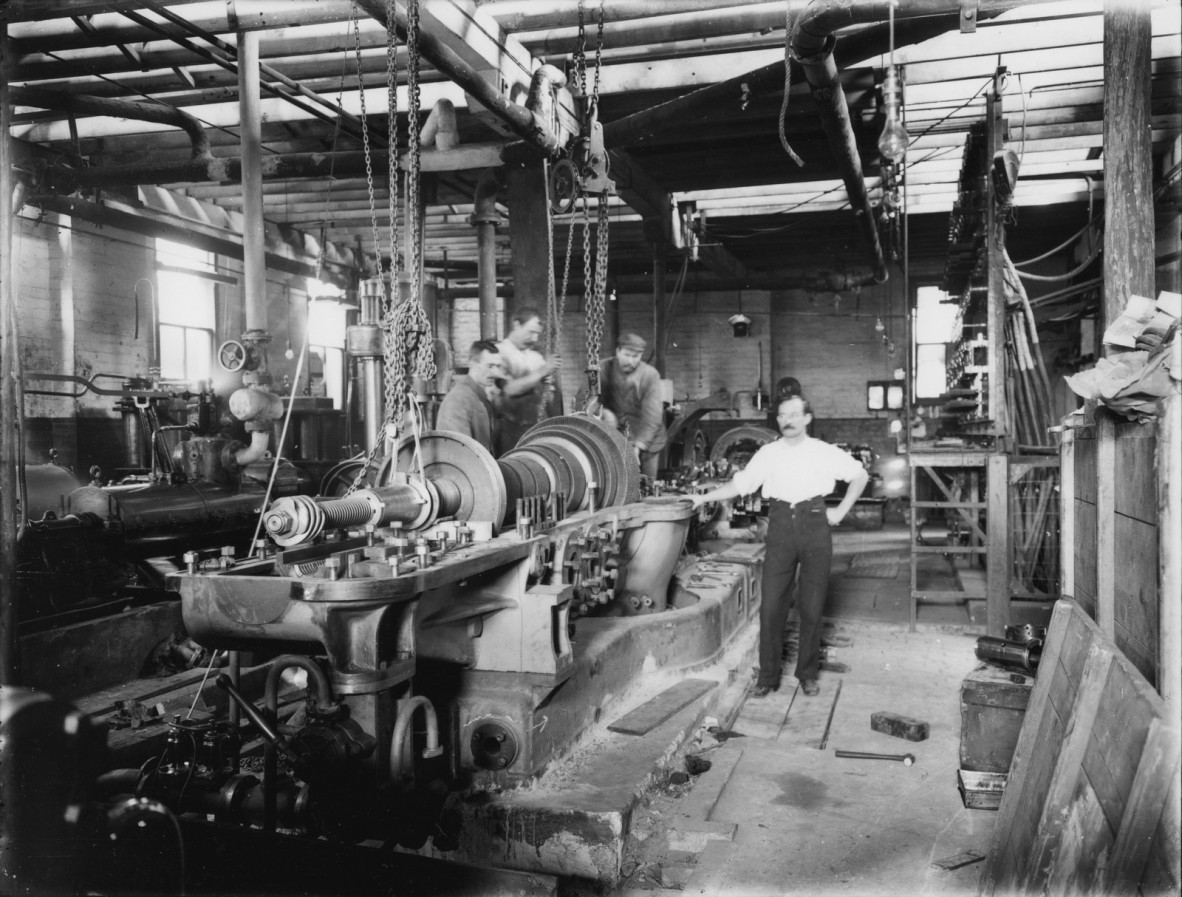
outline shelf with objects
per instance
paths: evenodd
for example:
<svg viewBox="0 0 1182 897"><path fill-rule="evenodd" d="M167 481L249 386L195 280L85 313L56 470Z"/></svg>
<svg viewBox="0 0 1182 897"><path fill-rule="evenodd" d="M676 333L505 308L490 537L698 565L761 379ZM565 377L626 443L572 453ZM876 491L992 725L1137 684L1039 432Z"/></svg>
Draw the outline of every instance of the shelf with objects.
<svg viewBox="0 0 1182 897"><path fill-rule="evenodd" d="M985 624L988 634L1000 636L1007 625L1045 620L1058 593L1059 479L1057 448L1050 428L1054 422L1052 391L1044 364L1035 317L1018 272L1004 245L1020 163L1019 154L1004 146L1005 122L1001 112L1006 71L1000 67L986 99L985 120L972 128L966 140L958 196L950 217L949 246L940 296L951 320L943 355L944 391L929 408L940 423L932 441L913 441L910 462L912 486L911 626L916 625L919 606L925 602L965 604L970 623ZM946 556L958 588L925 588L921 578L925 554Z"/></svg>

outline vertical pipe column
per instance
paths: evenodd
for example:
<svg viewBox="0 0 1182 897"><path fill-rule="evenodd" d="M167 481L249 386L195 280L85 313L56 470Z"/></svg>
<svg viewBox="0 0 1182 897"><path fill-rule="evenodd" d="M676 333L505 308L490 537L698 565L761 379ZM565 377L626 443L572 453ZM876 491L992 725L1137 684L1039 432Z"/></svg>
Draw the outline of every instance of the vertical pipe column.
<svg viewBox="0 0 1182 897"><path fill-rule="evenodd" d="M15 354L19 350L12 340L13 288L13 184L10 140L11 112L8 75L11 59L6 26L0 25L0 686L20 685L20 661L17 606L16 569L17 473L18 453L16 421L17 416L15 384L12 376Z"/></svg>
<svg viewBox="0 0 1182 897"><path fill-rule="evenodd" d="M496 208L496 197L502 183L502 170L498 168L484 169L479 177L476 188L474 213L470 220L477 230L478 259L477 264L480 339L498 340L501 334L496 306L496 230L503 222Z"/></svg>
<svg viewBox="0 0 1182 897"><path fill-rule="evenodd" d="M666 312L667 306L665 276L667 245L664 240L658 239L653 242L653 341L656 349L652 362L662 377L666 375L666 341L664 337L667 327Z"/></svg>
<svg viewBox="0 0 1182 897"><path fill-rule="evenodd" d="M245 323L247 333L267 330L263 196L259 53L258 32L239 32L237 36L241 155L241 181L243 193L244 237L244 275L243 284L246 316Z"/></svg>

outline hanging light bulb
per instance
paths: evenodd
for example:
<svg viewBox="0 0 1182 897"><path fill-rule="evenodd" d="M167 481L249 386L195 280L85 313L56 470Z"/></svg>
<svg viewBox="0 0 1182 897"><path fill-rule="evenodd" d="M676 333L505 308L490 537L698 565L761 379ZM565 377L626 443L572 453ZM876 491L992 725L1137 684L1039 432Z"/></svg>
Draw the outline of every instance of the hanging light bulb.
<svg viewBox="0 0 1182 897"><path fill-rule="evenodd" d="M877 144L882 156L894 164L900 163L905 157L910 140L909 135L902 121L902 100L900 83L895 66L891 65L888 69L883 84L883 92L886 111L886 122Z"/></svg>
<svg viewBox="0 0 1182 897"><path fill-rule="evenodd" d="M886 123L877 145L882 156L896 165L904 159L910 138L902 122L902 97L901 84L894 61L894 9L896 0L891 0L889 7L889 63L883 85L883 97L886 110Z"/></svg>
<svg viewBox="0 0 1182 897"><path fill-rule="evenodd" d="M875 332L880 334L885 331L885 326L883 322L881 317L877 317L874 327Z"/></svg>

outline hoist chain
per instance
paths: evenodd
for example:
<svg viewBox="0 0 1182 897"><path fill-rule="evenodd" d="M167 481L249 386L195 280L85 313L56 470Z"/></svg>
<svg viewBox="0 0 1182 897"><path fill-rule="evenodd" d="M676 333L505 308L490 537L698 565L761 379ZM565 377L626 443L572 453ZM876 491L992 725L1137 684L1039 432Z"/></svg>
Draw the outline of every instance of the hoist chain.
<svg viewBox="0 0 1182 897"><path fill-rule="evenodd" d="M411 0L407 4L408 86L409 90L407 142L409 161L405 192L407 247L405 262L409 280L409 294L402 303L397 301L398 280L392 276L390 310L383 321L384 336L387 427L398 427L409 410L414 379L431 379L435 374L433 333L422 302L422 225L420 213L421 197L420 187L421 159L418 114L420 102L419 75L419 1Z"/></svg>
<svg viewBox="0 0 1182 897"><path fill-rule="evenodd" d="M598 197L598 218L596 238L596 251L593 262L590 241L590 220L587 195L583 195L583 258L585 303L587 323L587 356L589 393L592 399L599 397L599 365L604 327L606 278L608 258L608 194L605 192ZM594 81L588 102L585 43L584 0L579 1L578 42L575 55L575 71L581 92L586 102L585 111L589 122L596 116L601 75L604 22L604 0L600 0L598 15Z"/></svg>
<svg viewBox="0 0 1182 897"><path fill-rule="evenodd" d="M376 276L381 276L381 244L379 240L371 152L365 97L365 89L362 62L362 52L359 21L357 15L357 4L355 0L350 3L350 22L354 39L354 48L356 60L358 88L360 104L362 140L370 214L376 261Z"/></svg>
<svg viewBox="0 0 1182 897"><path fill-rule="evenodd" d="M547 175L545 182L547 194L545 203L547 224L547 294L543 335L543 350L546 358L553 358L561 353L561 316L557 310L556 287L554 265L554 226L550 188L550 179ZM542 399L537 410L537 421L542 421L547 416L555 391L553 376L548 376L543 380Z"/></svg>

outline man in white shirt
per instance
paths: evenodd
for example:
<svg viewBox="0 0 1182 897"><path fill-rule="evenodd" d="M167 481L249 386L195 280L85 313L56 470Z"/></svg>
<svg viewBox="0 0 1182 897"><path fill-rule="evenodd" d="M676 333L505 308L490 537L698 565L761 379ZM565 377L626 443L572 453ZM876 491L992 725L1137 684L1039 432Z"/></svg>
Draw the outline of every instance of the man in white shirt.
<svg viewBox="0 0 1182 897"><path fill-rule="evenodd" d="M509 334L497 346L504 369L505 380L498 384L500 390L498 409L501 416L498 444L494 453L498 457L516 446L521 436L538 422L539 412L544 396L546 379L551 377L556 386L555 396L542 416L551 416L561 413L561 397L556 388L562 361L557 358L548 360L535 348L544 329L539 311L531 307L522 307L514 313Z"/></svg>
<svg viewBox="0 0 1182 897"><path fill-rule="evenodd" d="M795 674L806 696L819 694L818 678L821 627L832 553L831 526L837 526L862 493L869 476L858 461L841 449L806 435L812 416L808 402L800 395L780 399L777 408L777 422L782 438L761 447L727 485L692 497L693 507L753 493L762 487L764 496L771 500L761 585L759 674L751 696L762 697L779 688L783 631L790 606L791 587L799 567L800 643ZM834 508L826 507L825 496L833 490L838 479L849 483L842 501Z"/></svg>

